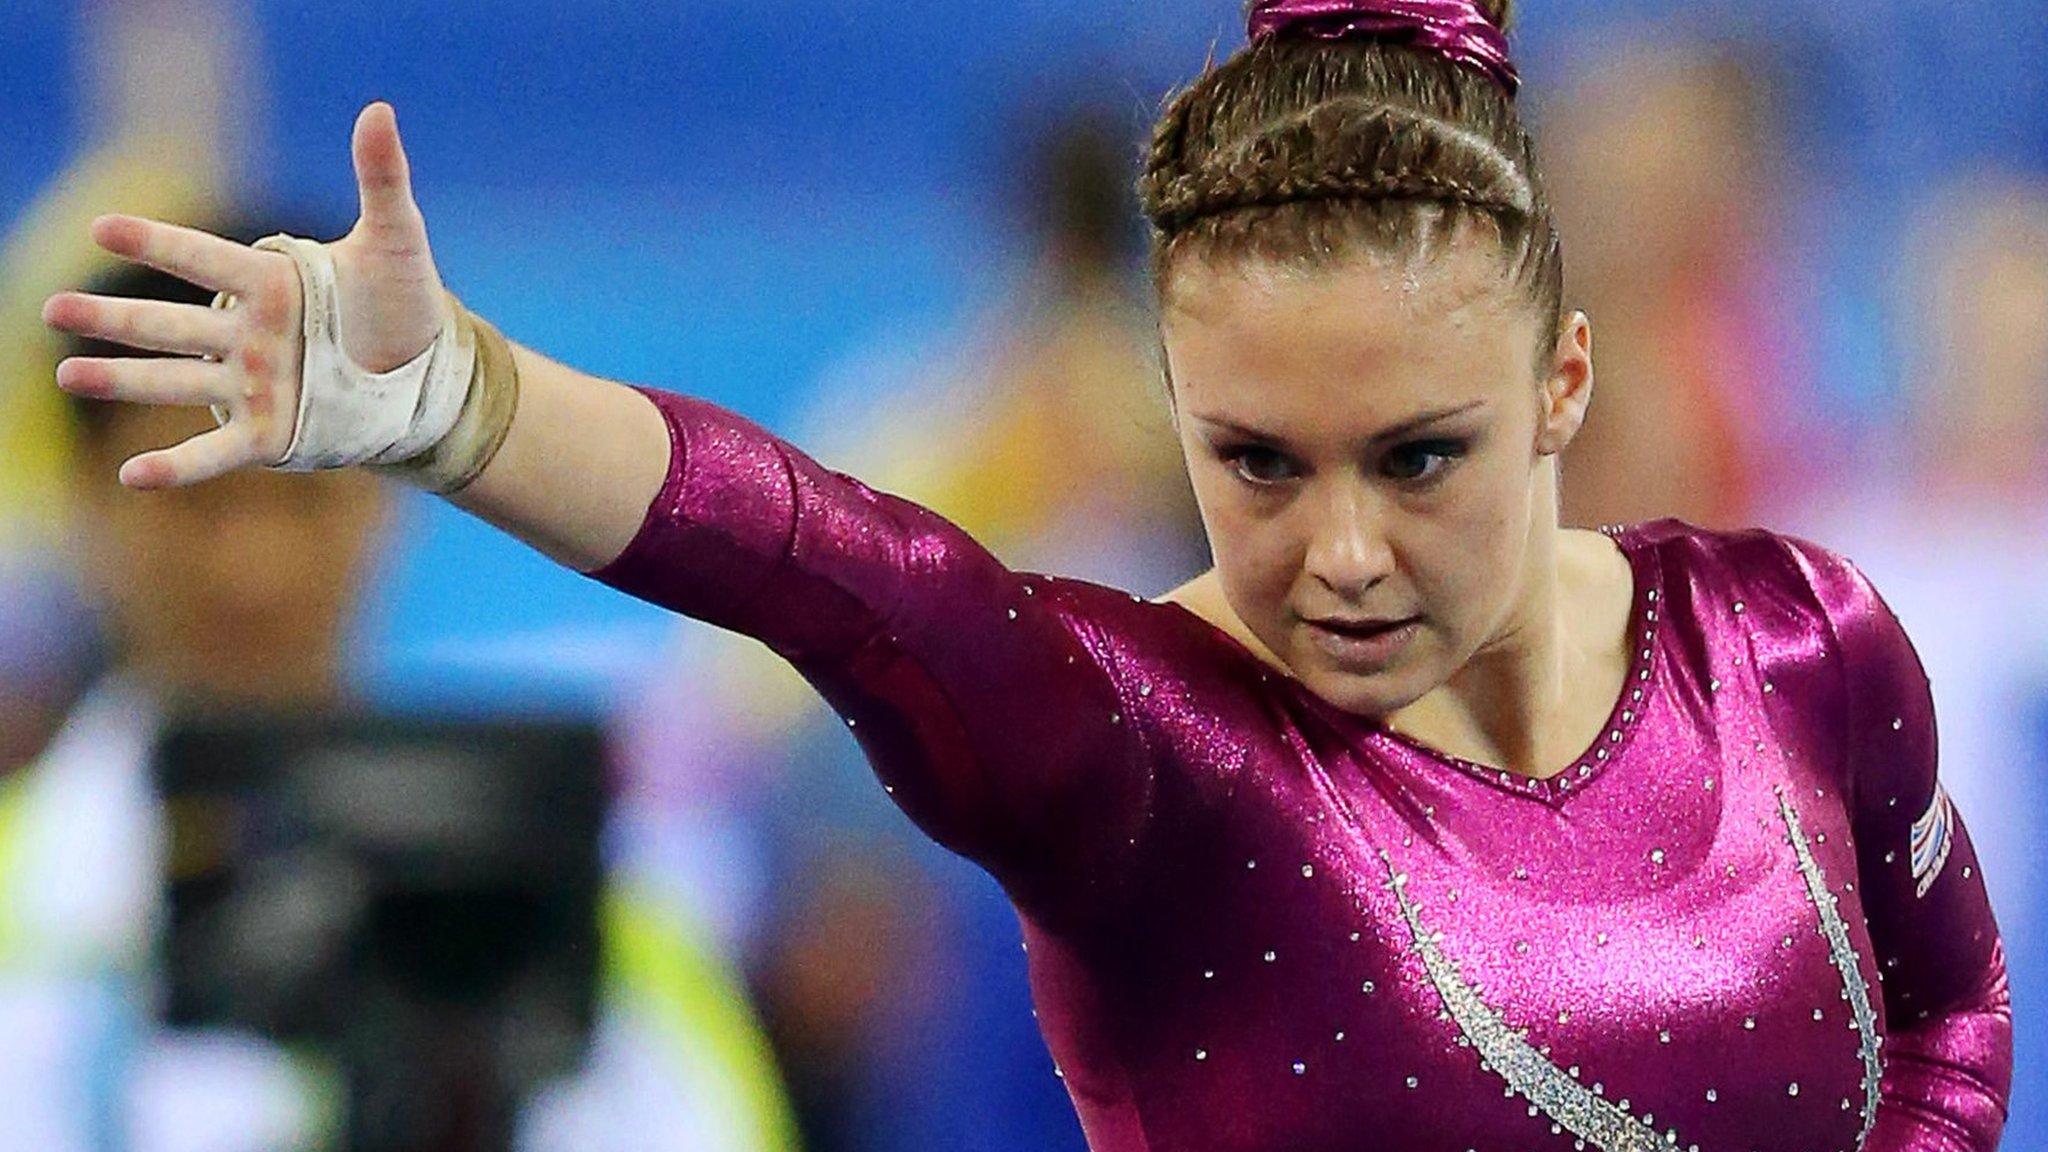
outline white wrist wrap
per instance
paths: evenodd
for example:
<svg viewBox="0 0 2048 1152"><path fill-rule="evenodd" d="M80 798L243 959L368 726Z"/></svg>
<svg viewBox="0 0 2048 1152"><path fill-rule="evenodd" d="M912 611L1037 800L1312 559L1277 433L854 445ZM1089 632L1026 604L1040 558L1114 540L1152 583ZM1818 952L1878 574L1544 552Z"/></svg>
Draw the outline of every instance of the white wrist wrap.
<svg viewBox="0 0 2048 1152"><path fill-rule="evenodd" d="M324 244L280 234L258 241L255 247L288 255L297 266L304 298L304 342L297 418L289 447L272 468L296 473L366 464L395 464L426 452L450 432L462 410L476 361L476 347L461 338L452 310L444 302L441 329L434 342L413 361L385 373L370 373L354 362L344 349L334 263Z"/></svg>

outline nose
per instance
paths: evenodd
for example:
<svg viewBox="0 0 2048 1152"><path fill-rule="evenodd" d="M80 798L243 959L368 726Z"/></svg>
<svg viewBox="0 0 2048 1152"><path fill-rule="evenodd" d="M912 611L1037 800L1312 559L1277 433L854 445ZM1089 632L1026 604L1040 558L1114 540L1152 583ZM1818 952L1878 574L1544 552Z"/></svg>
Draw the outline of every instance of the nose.
<svg viewBox="0 0 2048 1152"><path fill-rule="evenodd" d="M1306 572L1345 601L1356 602L1393 570L1393 552L1387 537L1384 514L1374 493L1359 483L1331 484L1323 499L1314 503L1316 520L1305 559Z"/></svg>

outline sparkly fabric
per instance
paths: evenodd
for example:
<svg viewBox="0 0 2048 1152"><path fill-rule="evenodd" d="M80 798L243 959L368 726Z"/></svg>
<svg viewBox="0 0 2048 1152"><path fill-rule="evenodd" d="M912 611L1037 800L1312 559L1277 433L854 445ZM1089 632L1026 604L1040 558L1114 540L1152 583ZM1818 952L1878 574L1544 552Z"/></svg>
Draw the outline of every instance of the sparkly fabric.
<svg viewBox="0 0 2048 1152"><path fill-rule="evenodd" d="M1611 533L1635 571L1634 664L1602 736L1558 777L1534 782L1441 754L1325 702L1186 610L1078 581L1010 571L941 517L829 471L746 420L699 400L651 391L676 437L670 476L633 544L596 577L637 596L759 638L797 666L846 720L898 804L932 836L988 868L1020 908L1042 1031L1097 1152L1314 1152L1697 1148L1711 1152L1983 1152L1996 1147L2011 1079L2011 1029L1999 940L1962 819L1951 819L1949 858L1923 897L1915 892L1912 825L1935 802L1934 725L1926 678L1888 608L1849 562L1806 542L1763 532L1711 533L1668 519Z"/></svg>
<svg viewBox="0 0 2048 1152"><path fill-rule="evenodd" d="M1519 76L1510 59L1506 37L1471 0L1253 0L1248 13L1248 34L1253 40L1284 33L1328 39L1367 38L1395 41L1430 51L1488 74L1512 96L1519 90Z"/></svg>

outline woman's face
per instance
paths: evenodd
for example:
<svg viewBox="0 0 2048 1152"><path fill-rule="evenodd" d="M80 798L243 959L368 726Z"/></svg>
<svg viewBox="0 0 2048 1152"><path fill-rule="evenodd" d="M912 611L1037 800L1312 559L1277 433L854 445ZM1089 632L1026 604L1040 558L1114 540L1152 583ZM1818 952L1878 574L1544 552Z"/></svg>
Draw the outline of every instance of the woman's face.
<svg viewBox="0 0 2048 1152"><path fill-rule="evenodd" d="M1511 643L1521 629L1531 578L1546 573L1556 524L1553 456L1576 434L1590 390L1589 332L1576 315L1540 365L1537 308L1503 272L1497 249L1463 238L1429 263L1360 256L1333 268L1305 271L1256 262L1177 268L1162 323L1177 428L1227 601L1250 631L1316 693L1346 711L1384 717L1441 685L1476 655Z"/></svg>

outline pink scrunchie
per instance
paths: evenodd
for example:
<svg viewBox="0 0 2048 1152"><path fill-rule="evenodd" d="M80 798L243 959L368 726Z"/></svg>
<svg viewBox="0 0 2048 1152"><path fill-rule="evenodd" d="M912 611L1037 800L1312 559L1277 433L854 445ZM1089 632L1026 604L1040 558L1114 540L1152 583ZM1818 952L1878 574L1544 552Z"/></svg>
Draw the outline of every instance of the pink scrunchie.
<svg viewBox="0 0 2048 1152"><path fill-rule="evenodd" d="M1254 41L1283 32L1298 33L1331 40L1355 37L1384 39L1434 51L1456 62L1484 71L1502 85L1511 98L1519 90L1519 75L1509 58L1507 38L1471 0L1254 0L1248 16L1248 33Z"/></svg>

